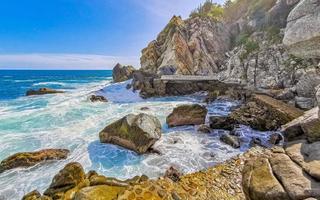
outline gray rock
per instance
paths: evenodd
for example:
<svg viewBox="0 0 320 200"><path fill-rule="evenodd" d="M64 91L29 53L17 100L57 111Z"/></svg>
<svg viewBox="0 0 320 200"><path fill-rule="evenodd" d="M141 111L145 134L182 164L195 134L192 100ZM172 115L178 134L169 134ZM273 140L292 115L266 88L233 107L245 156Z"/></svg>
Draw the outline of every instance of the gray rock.
<svg viewBox="0 0 320 200"><path fill-rule="evenodd" d="M159 120L155 117L147 114L142 113L137 115L130 114L115 122L107 126L99 133L100 141L103 143L108 143L115 144L134 151L140 154L147 152L150 147L161 137L161 124Z"/></svg>
<svg viewBox="0 0 320 200"><path fill-rule="evenodd" d="M118 63L113 69L112 73L114 83L115 82L122 82L131 79L135 70L133 66L122 66L122 65Z"/></svg>
<svg viewBox="0 0 320 200"><path fill-rule="evenodd" d="M240 146L240 142L238 137L236 136L231 135L226 133L225 133L220 136L220 140L226 144L227 144L233 147L234 148L239 148Z"/></svg>
<svg viewBox="0 0 320 200"><path fill-rule="evenodd" d="M290 52L297 56L311 58L316 57L320 58L320 4L318 0L301 0L299 4L291 11L287 19L287 25L283 42L289 48Z"/></svg>
<svg viewBox="0 0 320 200"><path fill-rule="evenodd" d="M314 104L314 100L313 98L299 97L295 97L295 103L296 107L297 107L304 110L308 110L313 108L315 103Z"/></svg>

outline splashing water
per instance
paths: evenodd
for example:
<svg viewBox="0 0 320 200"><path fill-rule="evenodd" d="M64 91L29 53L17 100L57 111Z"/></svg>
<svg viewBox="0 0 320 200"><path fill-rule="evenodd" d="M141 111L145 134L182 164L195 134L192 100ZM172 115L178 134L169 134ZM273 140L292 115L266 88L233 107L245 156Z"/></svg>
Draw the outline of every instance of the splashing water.
<svg viewBox="0 0 320 200"><path fill-rule="evenodd" d="M153 98L145 100L140 98L138 94L125 89L127 82L112 84L110 80L102 80L102 81L77 84L70 82L61 82L67 89L71 84L74 89L70 89L64 94L29 97L22 97L8 101L0 101L0 161L15 152L32 151L48 148L68 148L71 152L69 157L65 160L42 164L26 169L14 169L0 174L0 199L20 199L25 194L35 189L43 192L49 185L54 175L68 163L73 161L80 162L86 170L95 170L99 173L109 176L125 179L144 174L152 178L162 175L169 166L175 166L186 173L197 171L214 165L240 153L246 148L234 149L220 142L218 137L222 130L216 130L209 134L201 134L196 131L197 127L189 126L174 128L167 128L165 119L176 105L183 104L198 103L202 101L202 95L195 95L180 97ZM161 121L163 128L162 138L154 145L163 155L150 154L146 155L138 155L133 152L114 145L100 143L98 133L108 124L128 114L143 112L154 115ZM231 102L215 102L209 105L209 114L218 115L227 115L235 104ZM109 99L109 103L92 103L87 99L91 91L98 91ZM249 128L242 132L244 137L258 135ZM31 83L36 85L57 84L54 80L46 83ZM141 107L149 107L149 110L141 111Z"/></svg>

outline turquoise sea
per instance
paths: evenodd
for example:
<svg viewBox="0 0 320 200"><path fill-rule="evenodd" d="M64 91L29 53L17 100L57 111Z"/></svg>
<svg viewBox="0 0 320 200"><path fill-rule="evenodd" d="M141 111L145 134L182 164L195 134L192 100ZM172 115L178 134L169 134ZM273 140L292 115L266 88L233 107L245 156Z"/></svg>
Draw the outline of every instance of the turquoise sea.
<svg viewBox="0 0 320 200"><path fill-rule="evenodd" d="M219 135L223 130L216 130L209 134L201 134L196 131L197 127L190 126L168 129L164 120L176 105L188 103L202 103L205 94L198 94L181 97L176 97L141 99L138 94L126 89L126 85L131 81L116 84L112 83L112 71L38 71L0 70L0 160L17 152L38 150L46 148L68 148L71 152L69 157L65 160L42 164L26 169L14 169L0 174L0 198L5 200L20 199L26 193L36 189L41 192L48 187L54 175L68 163L74 161L80 162L86 170L95 170L107 176L117 177L121 179L130 178L136 175L146 174L153 179L162 175L166 169L172 165L187 173L206 168L238 154L247 148L245 144L240 149L234 149L220 142ZM154 115L159 118L163 126L163 134L160 140L155 144L155 148L159 149L162 155L151 154L147 155L138 155L120 147L108 144L101 144L97 134L108 124L130 113L144 112ZM209 105L209 115L227 115L230 109L236 102L218 102ZM65 94L60 94L26 97L25 92L29 89L35 89L45 87L64 90ZM109 103L93 103L88 100L88 96L93 93L98 93L105 96L109 99ZM242 131L244 137L257 134L261 137L265 137L263 133L257 133L245 127ZM140 107L150 107L149 111L141 111Z"/></svg>

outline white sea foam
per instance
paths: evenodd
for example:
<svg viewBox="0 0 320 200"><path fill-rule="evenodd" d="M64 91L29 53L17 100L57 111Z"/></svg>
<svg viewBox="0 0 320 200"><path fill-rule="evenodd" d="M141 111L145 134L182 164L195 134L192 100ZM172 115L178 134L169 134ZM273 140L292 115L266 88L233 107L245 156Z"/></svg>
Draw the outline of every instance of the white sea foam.
<svg viewBox="0 0 320 200"><path fill-rule="evenodd" d="M37 86L50 85L56 85L65 86L66 84L67 83L59 82L41 82L37 83L34 83L33 86Z"/></svg>

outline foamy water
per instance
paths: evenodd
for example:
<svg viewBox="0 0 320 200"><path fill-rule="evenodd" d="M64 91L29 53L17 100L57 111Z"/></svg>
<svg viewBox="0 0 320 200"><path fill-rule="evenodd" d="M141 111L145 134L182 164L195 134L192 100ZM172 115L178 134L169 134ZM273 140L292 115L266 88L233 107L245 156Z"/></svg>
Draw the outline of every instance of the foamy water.
<svg viewBox="0 0 320 200"><path fill-rule="evenodd" d="M140 98L138 94L125 89L127 82L115 84L111 84L110 80L76 85L70 82L75 89L71 89L63 94L28 97L23 97L10 101L0 103L0 160L16 152L39 150L45 148L68 148L71 152L69 157L65 160L41 164L31 168L10 170L0 174L0 199L20 199L25 194L37 188L41 193L48 187L54 175L68 163L73 161L80 162L86 170L95 170L104 175L124 179L143 174L155 178L162 175L168 167L173 165L186 173L197 171L214 165L240 153L239 149L234 149L220 142L219 135L224 131L216 130L209 134L201 134L196 131L197 127L189 126L174 128L168 128L165 122L166 117L174 107L180 104L200 103L203 99L202 94L182 97L152 98L145 100ZM163 134L161 139L154 145L163 155L150 154L146 155L139 155L120 147L108 144L100 144L98 134L108 124L130 113L141 113L143 112L154 115L162 122ZM208 106L210 115L227 115L235 103L229 102L215 102ZM92 103L87 99L93 90L104 95L111 101L107 103ZM245 137L260 134L246 128L243 133ZM141 111L140 107L150 107L148 111ZM41 87L47 84L42 82Z"/></svg>

